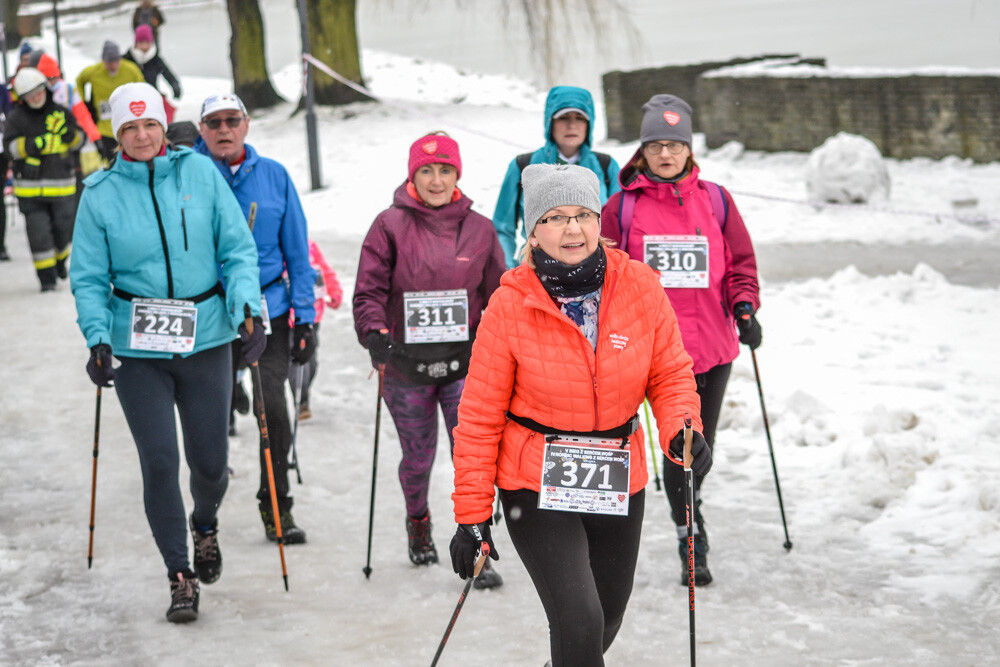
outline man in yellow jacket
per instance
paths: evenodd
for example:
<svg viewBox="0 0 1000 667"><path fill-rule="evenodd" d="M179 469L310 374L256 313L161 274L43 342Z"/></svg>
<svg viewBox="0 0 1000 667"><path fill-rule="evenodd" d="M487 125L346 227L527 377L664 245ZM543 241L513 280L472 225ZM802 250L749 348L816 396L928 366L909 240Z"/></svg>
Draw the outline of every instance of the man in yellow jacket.
<svg viewBox="0 0 1000 667"><path fill-rule="evenodd" d="M110 99L112 92L121 85L132 82L141 83L145 80L139 67L130 61L123 61L119 46L115 42L107 41L103 45L101 61L83 69L76 79L77 89L84 98L89 101L96 113L97 126L102 136L97 145L99 150L106 160L110 161L118 142L113 135L111 122ZM89 94L85 94L87 84L91 87Z"/></svg>

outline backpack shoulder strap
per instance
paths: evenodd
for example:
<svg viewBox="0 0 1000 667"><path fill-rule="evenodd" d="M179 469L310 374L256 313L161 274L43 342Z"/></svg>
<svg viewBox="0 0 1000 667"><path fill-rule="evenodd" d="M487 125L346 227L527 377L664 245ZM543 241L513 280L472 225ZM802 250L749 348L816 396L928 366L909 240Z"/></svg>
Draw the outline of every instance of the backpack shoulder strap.
<svg viewBox="0 0 1000 667"><path fill-rule="evenodd" d="M728 215L728 205L721 186L713 182L700 180L701 187L705 189L709 196L713 212L721 230L725 232L726 222Z"/></svg>
<svg viewBox="0 0 1000 667"><path fill-rule="evenodd" d="M639 194L638 190L625 190L621 192L621 197L619 205L619 227L621 235L621 250L628 252L628 246L629 234L632 222L635 204Z"/></svg>
<svg viewBox="0 0 1000 667"><path fill-rule="evenodd" d="M519 175L517 186L517 193L515 201L514 213L515 217L515 230L517 227L518 217L518 213L521 208L521 202L523 195L523 188L521 184L520 176ZM533 153L524 153L516 156L515 161L520 174L530 162Z"/></svg>
<svg viewBox="0 0 1000 667"><path fill-rule="evenodd" d="M597 158L602 169L606 190L610 192L611 186L611 180L608 171L612 157L608 154L594 151L594 154Z"/></svg>

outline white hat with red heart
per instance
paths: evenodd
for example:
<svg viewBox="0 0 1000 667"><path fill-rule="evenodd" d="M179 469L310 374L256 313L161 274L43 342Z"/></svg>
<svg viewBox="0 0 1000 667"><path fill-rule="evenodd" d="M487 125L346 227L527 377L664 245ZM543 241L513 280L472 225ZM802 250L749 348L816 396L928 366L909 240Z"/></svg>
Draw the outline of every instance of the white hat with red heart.
<svg viewBox="0 0 1000 667"><path fill-rule="evenodd" d="M165 130L167 126L166 116L161 95L154 87L147 83L127 83L115 89L110 97L112 132L117 139L120 127L130 121L142 119L152 119L158 121Z"/></svg>

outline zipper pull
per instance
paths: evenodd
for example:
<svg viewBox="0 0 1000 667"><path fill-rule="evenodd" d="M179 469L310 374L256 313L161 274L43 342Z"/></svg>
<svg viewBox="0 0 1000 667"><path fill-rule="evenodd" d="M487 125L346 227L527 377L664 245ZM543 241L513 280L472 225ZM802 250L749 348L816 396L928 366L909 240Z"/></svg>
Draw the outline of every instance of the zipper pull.
<svg viewBox="0 0 1000 667"><path fill-rule="evenodd" d="M679 206L683 206L683 198L680 193L679 189L675 183L674 185L674 193L677 198L678 196Z"/></svg>
<svg viewBox="0 0 1000 667"><path fill-rule="evenodd" d="M701 232L700 227L696 227L696 234L697 236L701 236Z"/></svg>

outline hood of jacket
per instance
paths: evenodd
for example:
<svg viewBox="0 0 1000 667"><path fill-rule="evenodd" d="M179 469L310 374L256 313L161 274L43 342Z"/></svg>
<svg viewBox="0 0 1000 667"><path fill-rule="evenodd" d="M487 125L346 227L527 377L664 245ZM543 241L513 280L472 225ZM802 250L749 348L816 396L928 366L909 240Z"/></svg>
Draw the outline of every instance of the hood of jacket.
<svg viewBox="0 0 1000 667"><path fill-rule="evenodd" d="M573 86L555 86L549 92L545 103L544 134L546 148L555 151L552 155L557 155L558 148L552 138L551 130L552 118L555 113L564 108L578 108L584 110L589 118L587 137L583 145L588 148L592 147L593 140L593 129L595 113L593 98L588 90Z"/></svg>

